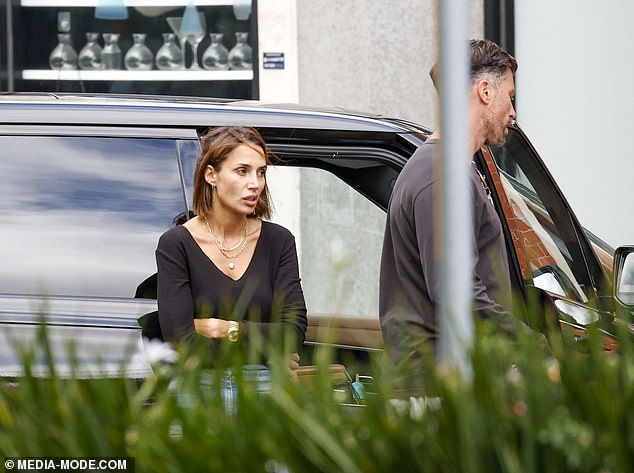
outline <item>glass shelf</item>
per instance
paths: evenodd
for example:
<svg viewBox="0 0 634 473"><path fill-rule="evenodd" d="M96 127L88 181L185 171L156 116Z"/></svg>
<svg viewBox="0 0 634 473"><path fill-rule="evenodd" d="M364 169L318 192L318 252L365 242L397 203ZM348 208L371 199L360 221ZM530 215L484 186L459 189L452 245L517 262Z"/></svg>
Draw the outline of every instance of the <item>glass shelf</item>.
<svg viewBox="0 0 634 473"><path fill-rule="evenodd" d="M122 0L127 8L128 19L115 21L95 17L95 10L102 2L111 0L6 0L13 4L12 31L16 32L11 64L5 62L6 56L0 55L0 71L7 71L6 88L12 91L111 93L150 93L160 95L209 96L220 98L252 99L259 96L258 70L158 70L154 62L150 71L125 70L123 59L132 46L133 33L146 33L146 44L155 58L165 40L161 35L174 31L166 20L169 16L183 16L183 9L193 2L206 21L203 27L206 33L197 52L198 63L202 65L202 56L210 43L208 32L223 32L226 49L234 47L235 32L246 32L249 36L249 44L253 49L253 67L257 69L257 22L254 13L257 8L257 0ZM120 33L121 70L58 70L49 68L50 55L56 46L57 34L68 29L65 22L72 15L71 39L75 52L79 53L86 43L85 32ZM189 44L187 48L185 61L188 66L192 64L193 52Z"/></svg>
<svg viewBox="0 0 634 473"><path fill-rule="evenodd" d="M99 0L21 0L20 5L23 7L95 7ZM189 0L124 0L125 5L129 7L153 7L176 6L186 6ZM195 6L230 6L236 3L245 3L238 0L195 0Z"/></svg>
<svg viewBox="0 0 634 473"><path fill-rule="evenodd" d="M116 70L68 70L28 69L22 71L22 79L26 80L75 81L187 81L234 81L243 80L248 81L253 80L253 70L219 71L195 70L162 71L158 70L140 71Z"/></svg>

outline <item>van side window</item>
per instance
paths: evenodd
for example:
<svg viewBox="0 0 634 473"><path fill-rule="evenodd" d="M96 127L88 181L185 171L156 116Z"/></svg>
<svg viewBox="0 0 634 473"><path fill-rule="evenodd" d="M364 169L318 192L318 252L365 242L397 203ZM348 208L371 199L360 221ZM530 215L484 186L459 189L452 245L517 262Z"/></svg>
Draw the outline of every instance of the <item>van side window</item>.
<svg viewBox="0 0 634 473"><path fill-rule="evenodd" d="M0 161L0 231L3 243L0 247L0 293L113 297L133 298L138 285L156 271L154 255L158 236L172 225L172 219L186 209L179 173L174 140L163 139L112 138L51 136L0 136L3 157Z"/></svg>
<svg viewBox="0 0 634 473"><path fill-rule="evenodd" d="M296 237L300 270L309 315L324 315L344 317L361 317L378 318L378 280L381 252L386 215L384 211L331 172L311 167L271 166L267 172L267 181L275 210L273 220L289 228Z"/></svg>

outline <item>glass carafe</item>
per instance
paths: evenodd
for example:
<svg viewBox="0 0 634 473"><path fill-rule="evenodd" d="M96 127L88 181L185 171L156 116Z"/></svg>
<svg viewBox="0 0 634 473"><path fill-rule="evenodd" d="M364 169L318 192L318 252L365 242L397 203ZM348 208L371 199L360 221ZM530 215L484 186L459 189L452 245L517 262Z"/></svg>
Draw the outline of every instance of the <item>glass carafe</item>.
<svg viewBox="0 0 634 473"><path fill-rule="evenodd" d="M59 69L68 70L77 69L77 63L78 57L76 52L71 43L69 33L58 33L58 43L49 56L49 66L53 69Z"/></svg>
<svg viewBox="0 0 634 473"><path fill-rule="evenodd" d="M124 59L126 69L131 70L151 70L153 66L153 55L150 49L145 45L146 34L142 33L135 33L133 36L134 44L127 52Z"/></svg>
<svg viewBox="0 0 634 473"><path fill-rule="evenodd" d="M202 61L203 67L208 70L227 70L229 66L228 57L228 49L222 44L223 34L221 33L211 33L209 34L211 42L210 46L203 52Z"/></svg>
<svg viewBox="0 0 634 473"><path fill-rule="evenodd" d="M235 32L237 44L229 51L229 65L231 70L248 70L252 69L252 48L245 42L247 41L248 33L244 32Z"/></svg>
<svg viewBox="0 0 634 473"><path fill-rule="evenodd" d="M102 48L98 43L99 33L93 32L87 32L86 35L87 41L85 46L80 51L78 60L79 68L85 70L97 70L102 69L102 58L101 60Z"/></svg>
<svg viewBox="0 0 634 473"><path fill-rule="evenodd" d="M103 69L112 70L117 70L121 69L122 63L122 52L118 45L119 33L103 33L104 43L104 47L102 51L102 59Z"/></svg>
<svg viewBox="0 0 634 473"><path fill-rule="evenodd" d="M176 42L176 35L173 33L163 33L163 44L156 54L155 63L158 70L173 70L182 69L184 66L183 54Z"/></svg>
<svg viewBox="0 0 634 473"><path fill-rule="evenodd" d="M180 24L179 32L184 39L192 46L192 62L189 68L191 70L198 70L202 69L199 64L198 59L198 47L199 45L205 37L206 25L206 21L204 13L197 10L192 0L190 0L186 8Z"/></svg>

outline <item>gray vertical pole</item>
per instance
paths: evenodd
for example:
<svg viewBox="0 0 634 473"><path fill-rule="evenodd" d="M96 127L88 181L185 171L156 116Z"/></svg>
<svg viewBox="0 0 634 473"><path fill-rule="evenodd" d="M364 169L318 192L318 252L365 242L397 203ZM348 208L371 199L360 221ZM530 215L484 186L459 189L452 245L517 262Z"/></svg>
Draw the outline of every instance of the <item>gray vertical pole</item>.
<svg viewBox="0 0 634 473"><path fill-rule="evenodd" d="M472 240L472 214L471 189L469 177L471 156L469 137L468 92L470 72L468 41L469 0L439 0L440 14L440 84L442 176L442 194L443 202L441 234L442 254L441 274L440 341L440 362L457 366L465 379L471 379L471 368L468 356L473 343L473 322L471 313L472 295L472 267L473 263Z"/></svg>

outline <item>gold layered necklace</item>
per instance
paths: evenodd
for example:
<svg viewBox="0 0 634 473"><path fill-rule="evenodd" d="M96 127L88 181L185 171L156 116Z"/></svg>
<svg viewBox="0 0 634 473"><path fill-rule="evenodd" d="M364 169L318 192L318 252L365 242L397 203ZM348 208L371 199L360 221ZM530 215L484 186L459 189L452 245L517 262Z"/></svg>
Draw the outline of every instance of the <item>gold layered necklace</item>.
<svg viewBox="0 0 634 473"><path fill-rule="evenodd" d="M228 266L229 270L235 270L235 259L243 253L247 243L247 222L246 220L243 234L238 243L230 247L225 247L216 234L213 232L206 216L204 216L205 223L208 231L222 255L229 261Z"/></svg>

